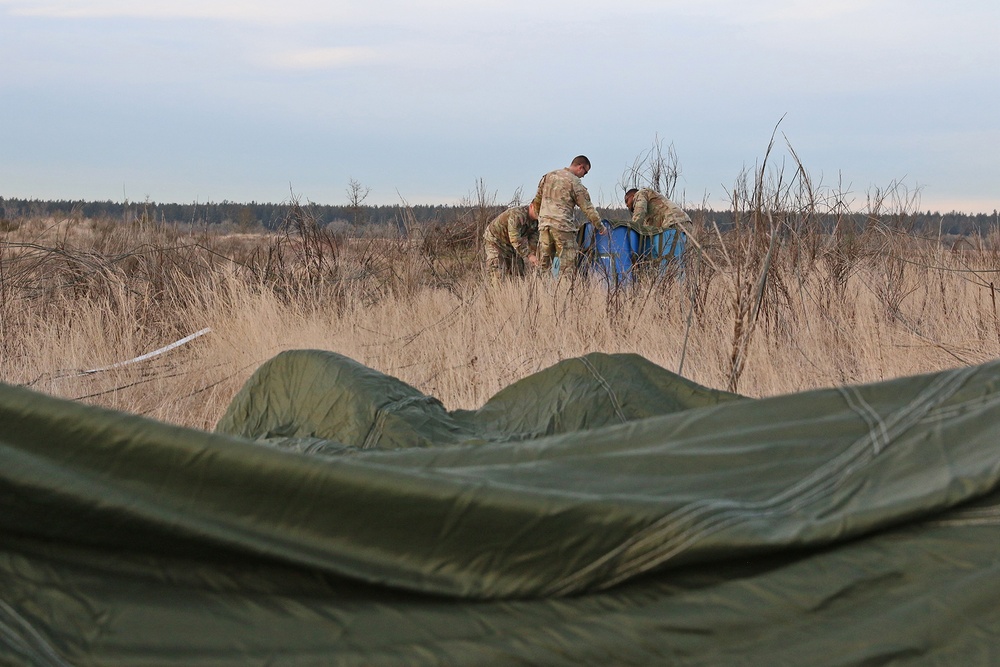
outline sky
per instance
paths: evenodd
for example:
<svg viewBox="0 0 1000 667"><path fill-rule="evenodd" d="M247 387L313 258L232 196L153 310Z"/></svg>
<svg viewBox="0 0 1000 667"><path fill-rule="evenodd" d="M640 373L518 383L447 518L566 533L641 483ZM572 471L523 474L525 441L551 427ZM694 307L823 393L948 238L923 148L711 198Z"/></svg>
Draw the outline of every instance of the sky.
<svg viewBox="0 0 1000 667"><path fill-rule="evenodd" d="M346 203L352 179L368 191L368 204L454 204L486 191L500 202L530 198L541 176L585 153L593 164L584 182L598 206L620 205L624 172L656 144L673 149L681 171L673 198L687 205L725 209L740 174L761 164L773 135L776 139L767 164L791 172L797 156L817 189L843 193L852 210L862 210L871 193L899 187L922 211L993 213L1000 205L1000 4L995 0L686 0L462 0L0 0L0 198L173 202L281 202Z"/></svg>

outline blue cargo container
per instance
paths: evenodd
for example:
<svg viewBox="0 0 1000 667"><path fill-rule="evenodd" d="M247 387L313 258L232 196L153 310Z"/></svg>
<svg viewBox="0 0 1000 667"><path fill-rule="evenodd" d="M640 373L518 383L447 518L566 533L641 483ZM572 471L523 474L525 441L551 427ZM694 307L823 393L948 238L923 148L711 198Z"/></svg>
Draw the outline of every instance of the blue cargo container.
<svg viewBox="0 0 1000 667"><path fill-rule="evenodd" d="M603 235L597 234L592 224L587 222L581 230L581 245L583 268L586 272L596 274L611 287L623 284L633 279L633 259L635 255L634 249L640 241L638 233L625 225L608 224L609 232Z"/></svg>
<svg viewBox="0 0 1000 667"><path fill-rule="evenodd" d="M679 267L686 240L683 232L671 228L655 235L642 235L623 223L608 223L609 233L605 235L597 235L593 226L589 221L581 228L580 239L582 270L598 276L610 287L622 286L634 280L637 269L643 264L654 265L658 274L662 275L673 262Z"/></svg>
<svg viewBox="0 0 1000 667"><path fill-rule="evenodd" d="M646 236L640 236L641 242L634 261L648 261L655 267L658 274L662 276L672 264L676 264L679 274L682 267L681 257L686 245L686 236L682 231L675 229L668 229L658 234Z"/></svg>

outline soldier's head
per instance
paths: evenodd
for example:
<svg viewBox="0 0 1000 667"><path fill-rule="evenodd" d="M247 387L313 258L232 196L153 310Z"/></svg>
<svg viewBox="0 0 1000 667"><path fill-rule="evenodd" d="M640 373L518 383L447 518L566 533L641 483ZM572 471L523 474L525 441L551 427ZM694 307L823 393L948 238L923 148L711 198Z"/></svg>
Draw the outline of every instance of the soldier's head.
<svg viewBox="0 0 1000 667"><path fill-rule="evenodd" d="M589 159L583 155L579 155L573 159L569 168L570 171L579 178L583 178L591 169L591 164Z"/></svg>
<svg viewBox="0 0 1000 667"><path fill-rule="evenodd" d="M630 212L633 210L633 207L635 196L639 190L635 188L633 188L628 190L625 194L625 202L627 207Z"/></svg>
<svg viewBox="0 0 1000 667"><path fill-rule="evenodd" d="M537 211L535 207L534 200L528 204L527 209L529 219L534 220L538 219Z"/></svg>

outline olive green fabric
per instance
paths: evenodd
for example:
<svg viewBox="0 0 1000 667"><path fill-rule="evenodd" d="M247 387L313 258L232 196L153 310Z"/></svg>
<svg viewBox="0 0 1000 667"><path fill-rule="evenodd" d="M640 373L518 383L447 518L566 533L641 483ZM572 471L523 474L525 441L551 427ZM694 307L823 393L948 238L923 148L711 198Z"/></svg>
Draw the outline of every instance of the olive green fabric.
<svg viewBox="0 0 1000 667"><path fill-rule="evenodd" d="M633 354L592 354L557 364L507 387L476 411L447 411L441 402L400 381L335 353L312 350L285 351L260 367L234 399L217 426L217 432L258 439L320 438L362 448L394 449L474 442L520 440L602 427L740 399L738 395L702 387Z"/></svg>
<svg viewBox="0 0 1000 667"><path fill-rule="evenodd" d="M884 382L753 401L700 387L633 355L591 355L566 361L511 386L475 411L452 411L400 382L330 352L300 351L281 355L262 367L235 398L215 433L200 432L0 386L0 665L224 665L995 664L1000 662L1000 391L1000 363Z"/></svg>

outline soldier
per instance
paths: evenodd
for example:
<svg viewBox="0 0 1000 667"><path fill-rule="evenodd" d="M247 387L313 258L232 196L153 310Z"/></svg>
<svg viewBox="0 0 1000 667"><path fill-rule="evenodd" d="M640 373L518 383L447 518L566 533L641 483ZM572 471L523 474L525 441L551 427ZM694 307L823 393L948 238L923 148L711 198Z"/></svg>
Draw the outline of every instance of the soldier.
<svg viewBox="0 0 1000 667"><path fill-rule="evenodd" d="M526 206L511 207L491 221L484 232L483 239L487 266L491 279L497 281L504 276L523 275L525 262L533 266L537 264L535 252L538 238L537 210L533 202Z"/></svg>
<svg viewBox="0 0 1000 667"><path fill-rule="evenodd" d="M573 159L569 167L550 172L541 179L533 202L538 212L539 220L538 265L543 269L549 269L555 256L559 258L559 272L571 276L575 274L579 246L577 238L578 226L574 219L574 208L579 207L593 224L598 233L605 234L607 229L591 202L589 194L580 179L590 171L591 163L587 157L580 155Z"/></svg>
<svg viewBox="0 0 1000 667"><path fill-rule="evenodd" d="M687 213L671 200L649 188L638 189L632 188L625 193L625 202L628 209L632 214L632 220L631 227L642 234L650 235L659 233L671 227L675 227L685 232L685 226L691 222L690 218Z"/></svg>

